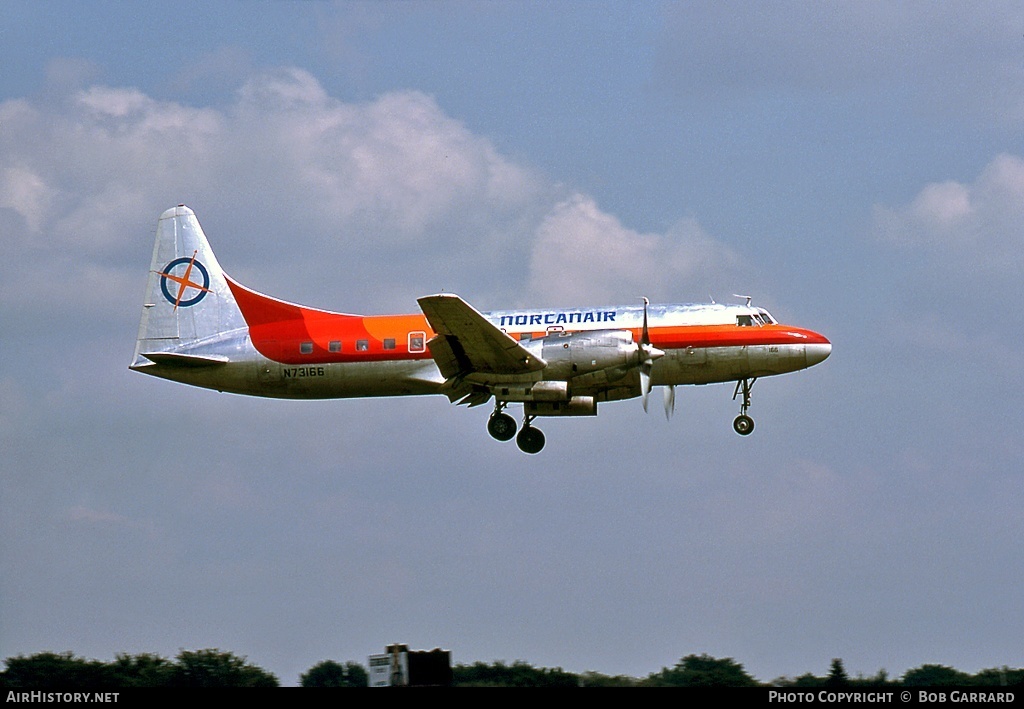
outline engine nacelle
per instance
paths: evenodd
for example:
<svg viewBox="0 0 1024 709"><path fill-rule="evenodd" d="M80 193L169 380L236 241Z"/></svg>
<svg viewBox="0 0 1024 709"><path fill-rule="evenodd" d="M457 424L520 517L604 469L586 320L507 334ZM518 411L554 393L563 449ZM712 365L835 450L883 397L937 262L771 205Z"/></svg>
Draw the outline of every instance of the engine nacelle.
<svg viewBox="0 0 1024 709"><path fill-rule="evenodd" d="M528 402L544 404L526 412L535 415L596 415L596 402L637 396L635 377L639 360L639 346L635 343L631 332L622 330L605 330L573 333L556 332L545 337L520 343L532 354L543 359L547 366L528 380L511 380L506 384L491 384L491 392L499 401Z"/></svg>
<svg viewBox="0 0 1024 709"><path fill-rule="evenodd" d="M542 379L549 381L568 381L570 389L608 384L621 380L637 367L639 349L630 330L602 330L570 333L554 332L524 345L547 362L547 366L542 373Z"/></svg>

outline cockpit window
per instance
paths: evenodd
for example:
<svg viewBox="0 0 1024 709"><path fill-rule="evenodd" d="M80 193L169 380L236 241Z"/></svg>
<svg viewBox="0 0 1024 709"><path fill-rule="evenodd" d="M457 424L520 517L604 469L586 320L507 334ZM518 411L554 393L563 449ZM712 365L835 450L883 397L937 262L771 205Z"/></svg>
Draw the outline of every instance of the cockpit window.
<svg viewBox="0 0 1024 709"><path fill-rule="evenodd" d="M764 326L774 324L777 322L766 310L758 309L750 313L737 316L737 326Z"/></svg>

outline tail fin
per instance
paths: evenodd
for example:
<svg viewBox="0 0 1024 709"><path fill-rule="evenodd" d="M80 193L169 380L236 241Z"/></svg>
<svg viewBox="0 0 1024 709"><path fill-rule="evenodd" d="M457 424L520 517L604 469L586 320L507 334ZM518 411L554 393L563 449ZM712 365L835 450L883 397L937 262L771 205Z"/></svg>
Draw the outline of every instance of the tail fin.
<svg viewBox="0 0 1024 709"><path fill-rule="evenodd" d="M136 369L149 366L154 363L199 366L226 361L226 357L216 354L214 346L219 335L244 328L245 324L222 270L193 211L183 204L164 211L159 220L135 352L131 368Z"/></svg>

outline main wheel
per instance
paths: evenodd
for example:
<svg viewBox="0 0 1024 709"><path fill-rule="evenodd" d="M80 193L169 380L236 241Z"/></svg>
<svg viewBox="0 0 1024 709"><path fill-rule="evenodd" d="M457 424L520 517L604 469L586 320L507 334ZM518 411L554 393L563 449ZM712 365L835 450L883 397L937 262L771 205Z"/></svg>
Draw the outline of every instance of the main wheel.
<svg viewBox="0 0 1024 709"><path fill-rule="evenodd" d="M487 425L487 429L490 435L497 440L502 441L507 441L513 438L516 433L517 425L514 419L510 415L503 413L494 413L489 419Z"/></svg>
<svg viewBox="0 0 1024 709"><path fill-rule="evenodd" d="M750 434L754 429L754 422L752 418L746 415L740 415L734 420L733 425L734 429L738 434L746 436Z"/></svg>
<svg viewBox="0 0 1024 709"><path fill-rule="evenodd" d="M526 424L520 431L516 440L518 447L524 452L530 454L535 454L541 451L545 443L545 439L544 435L540 430Z"/></svg>

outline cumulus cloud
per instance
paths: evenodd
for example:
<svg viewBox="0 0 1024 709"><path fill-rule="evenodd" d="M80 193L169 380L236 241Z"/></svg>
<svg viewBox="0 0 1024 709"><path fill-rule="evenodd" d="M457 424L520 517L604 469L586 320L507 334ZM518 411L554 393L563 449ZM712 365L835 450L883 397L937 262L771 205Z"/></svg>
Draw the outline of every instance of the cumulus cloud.
<svg viewBox="0 0 1024 709"><path fill-rule="evenodd" d="M474 135L460 122L444 114L432 97L416 91L388 93L367 104L347 104L330 97L310 74L295 69L259 76L243 86L234 117L248 136L257 137L261 161L272 160L279 174L295 182L309 212L339 222L360 218L382 224L396 244L407 246L431 234L430 228L449 218L453 212L485 210L500 213L523 204L538 187L536 176L498 155L486 139Z"/></svg>
<svg viewBox="0 0 1024 709"><path fill-rule="evenodd" d="M880 239L903 249L926 256L952 269L1005 274L1018 271L1024 260L1021 255L1024 244L1024 160L1014 155L1003 154L998 156L987 166L973 183L950 181L928 184L906 205L895 207L875 206L876 233Z"/></svg>
<svg viewBox="0 0 1024 709"><path fill-rule="evenodd" d="M0 170L0 207L12 210L21 216L30 232L37 233L40 229L48 208L49 196L45 182L37 173L20 166L10 166Z"/></svg>
<svg viewBox="0 0 1024 709"><path fill-rule="evenodd" d="M539 225L531 259L529 291L547 302L566 304L577 302L619 302L642 296L665 300L673 298L695 281L701 284L736 267L739 261L730 249L712 239L692 220L681 222L667 234L643 234L624 226L617 218L600 210L592 198L578 193L554 206Z"/></svg>
<svg viewBox="0 0 1024 709"><path fill-rule="evenodd" d="M283 68L250 77L225 108L199 107L154 98L136 89L92 85L55 101L11 100L0 105L0 220L12 230L0 293L6 301L42 311L62 309L71 317L124 301L135 305L157 215L179 201L195 208L217 250L229 248L233 258L221 260L236 277L255 276L254 287L302 302L341 309L409 309L417 295L446 289L462 292L486 309L545 301L679 296L677 284L733 262L733 254L705 234L695 222L682 222L666 234L640 234L621 224L586 195L570 193L530 168L501 155L490 142L444 112L433 97L416 91L393 91L366 102L346 103L329 95L315 77L301 69Z"/></svg>

